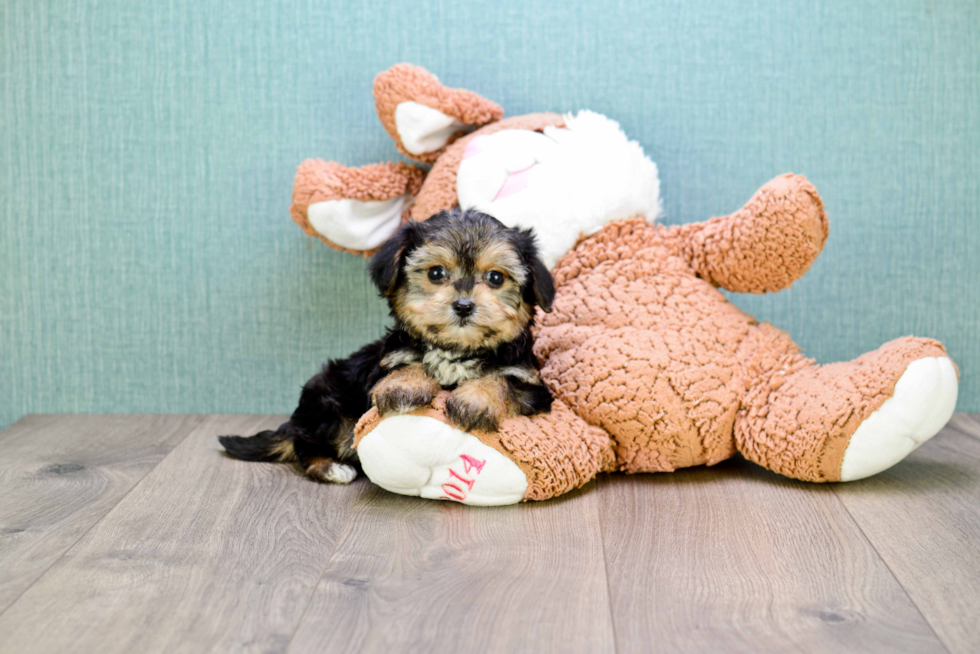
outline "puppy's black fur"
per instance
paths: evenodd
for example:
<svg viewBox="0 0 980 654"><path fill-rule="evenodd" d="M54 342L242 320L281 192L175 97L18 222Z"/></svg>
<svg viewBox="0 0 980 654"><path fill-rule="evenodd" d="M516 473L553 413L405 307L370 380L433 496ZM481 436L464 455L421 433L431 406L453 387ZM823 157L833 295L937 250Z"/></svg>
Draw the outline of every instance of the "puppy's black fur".
<svg viewBox="0 0 980 654"><path fill-rule="evenodd" d="M455 209L437 214L425 222L407 222L370 259L370 274L381 295L388 299L394 323L383 338L364 347L346 359L330 361L304 386L297 409L281 427L248 437L222 436L218 438L230 455L250 461L298 462L308 475L320 481L349 482L360 468L353 445L355 422L376 402L381 415L404 412L427 405L440 387L454 391L447 403L447 417L461 429L496 429L504 411L528 416L551 409L552 397L541 381L533 352L531 329L535 304L550 312L555 293L552 277L539 257L532 230L511 229L483 213ZM470 313L460 314L459 303L470 303Z"/></svg>

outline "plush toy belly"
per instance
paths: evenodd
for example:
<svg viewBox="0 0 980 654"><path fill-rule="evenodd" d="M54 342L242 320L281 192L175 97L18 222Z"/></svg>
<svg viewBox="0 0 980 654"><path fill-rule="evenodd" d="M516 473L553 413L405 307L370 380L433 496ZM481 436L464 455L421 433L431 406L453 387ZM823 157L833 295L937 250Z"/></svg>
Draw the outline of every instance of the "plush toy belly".
<svg viewBox="0 0 980 654"><path fill-rule="evenodd" d="M662 246L652 244L634 257L606 261L563 282L557 292L552 313L540 316L534 349L550 388L586 422L602 427L613 439L618 469L628 472L670 471L694 465L719 463L734 454L733 424L745 390L740 363L742 345L749 340L756 321L726 300L718 290L693 274L685 262ZM645 226L656 235L658 227Z"/></svg>

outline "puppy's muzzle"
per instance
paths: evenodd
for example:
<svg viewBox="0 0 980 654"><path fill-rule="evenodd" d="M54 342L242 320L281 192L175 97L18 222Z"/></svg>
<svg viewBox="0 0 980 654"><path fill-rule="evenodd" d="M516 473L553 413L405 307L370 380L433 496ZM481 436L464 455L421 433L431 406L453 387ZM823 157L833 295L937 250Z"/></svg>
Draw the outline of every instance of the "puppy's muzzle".
<svg viewBox="0 0 980 654"><path fill-rule="evenodd" d="M469 317L474 311L476 307L472 299L459 299L453 302L452 305L453 310L458 317L463 318Z"/></svg>

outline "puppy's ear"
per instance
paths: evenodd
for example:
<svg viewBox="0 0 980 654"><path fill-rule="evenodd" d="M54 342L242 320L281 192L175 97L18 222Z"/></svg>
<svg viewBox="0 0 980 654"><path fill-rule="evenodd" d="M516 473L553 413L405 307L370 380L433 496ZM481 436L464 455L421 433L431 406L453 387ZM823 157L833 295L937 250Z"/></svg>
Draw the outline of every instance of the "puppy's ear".
<svg viewBox="0 0 980 654"><path fill-rule="evenodd" d="M551 312L555 294L555 290L553 278L550 272L542 260L535 255L531 263L534 293L537 304L547 313Z"/></svg>
<svg viewBox="0 0 980 654"><path fill-rule="evenodd" d="M534 301L546 312L551 312L555 294L553 277L539 255L535 236L531 228L522 230L515 230L515 246L529 274L529 278L525 283L525 296L532 296Z"/></svg>
<svg viewBox="0 0 980 654"><path fill-rule="evenodd" d="M370 259L369 268L372 280L378 289L382 297L388 297L394 291L408 255L417 245L419 234L419 224L414 221L409 221L401 226L378 250Z"/></svg>

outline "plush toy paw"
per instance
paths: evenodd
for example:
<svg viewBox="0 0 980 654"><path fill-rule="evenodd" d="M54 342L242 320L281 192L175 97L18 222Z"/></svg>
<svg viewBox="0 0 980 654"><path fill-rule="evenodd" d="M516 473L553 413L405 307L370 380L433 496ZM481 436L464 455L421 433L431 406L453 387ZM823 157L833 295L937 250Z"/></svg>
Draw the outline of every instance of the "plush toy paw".
<svg viewBox="0 0 980 654"><path fill-rule="evenodd" d="M484 506L514 504L524 499L529 483L523 471L511 460L473 436L433 418L414 415L388 417L362 438L357 449L363 470L372 482L391 492L431 499L451 500L471 505Z"/></svg>
<svg viewBox="0 0 980 654"><path fill-rule="evenodd" d="M844 454L841 470L841 481L859 480L876 474L894 465L941 430L953 415L958 393L957 373L949 357L925 357L912 362L895 385L894 394L878 409L863 421L852 436Z"/></svg>

